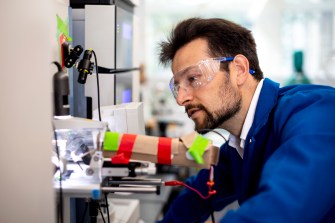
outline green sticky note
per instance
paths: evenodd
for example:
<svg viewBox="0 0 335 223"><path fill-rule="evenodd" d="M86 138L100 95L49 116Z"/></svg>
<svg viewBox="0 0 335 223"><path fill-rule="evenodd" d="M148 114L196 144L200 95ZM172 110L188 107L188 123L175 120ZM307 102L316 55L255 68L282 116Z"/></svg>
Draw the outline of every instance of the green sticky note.
<svg viewBox="0 0 335 223"><path fill-rule="evenodd" d="M104 150L109 151L118 151L119 134L120 133L114 132L107 132L105 133L104 144Z"/></svg>
<svg viewBox="0 0 335 223"><path fill-rule="evenodd" d="M204 164L204 161L202 157L209 142L210 141L206 138L200 135L198 135L193 142L189 150L188 151L189 153L198 164Z"/></svg>

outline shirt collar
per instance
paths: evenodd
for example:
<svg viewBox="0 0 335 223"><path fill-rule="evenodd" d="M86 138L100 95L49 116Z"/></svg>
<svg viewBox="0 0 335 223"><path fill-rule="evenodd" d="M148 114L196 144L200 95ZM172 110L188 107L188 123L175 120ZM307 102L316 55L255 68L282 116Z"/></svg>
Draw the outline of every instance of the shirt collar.
<svg viewBox="0 0 335 223"><path fill-rule="evenodd" d="M257 104L263 84L264 79L262 79L258 84L250 104L247 115L242 128L241 134L239 138L231 134L230 135L228 144L234 148L238 150L237 151L242 158L243 158L243 154L245 145L245 141L248 133L251 127L253 122Z"/></svg>

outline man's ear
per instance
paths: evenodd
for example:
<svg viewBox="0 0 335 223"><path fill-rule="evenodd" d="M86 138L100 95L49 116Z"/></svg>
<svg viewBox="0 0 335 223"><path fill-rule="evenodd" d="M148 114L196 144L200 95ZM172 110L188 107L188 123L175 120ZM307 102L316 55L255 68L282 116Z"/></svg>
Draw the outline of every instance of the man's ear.
<svg viewBox="0 0 335 223"><path fill-rule="evenodd" d="M236 80L238 85L243 85L247 78L250 74L249 73L249 62L247 58L244 55L240 54L239 54L234 57L234 63L236 71Z"/></svg>

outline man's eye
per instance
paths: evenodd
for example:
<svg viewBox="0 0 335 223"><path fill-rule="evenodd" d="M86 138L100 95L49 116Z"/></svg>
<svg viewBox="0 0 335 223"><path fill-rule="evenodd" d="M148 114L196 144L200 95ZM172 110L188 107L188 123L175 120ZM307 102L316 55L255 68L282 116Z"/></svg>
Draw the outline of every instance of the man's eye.
<svg viewBox="0 0 335 223"><path fill-rule="evenodd" d="M188 80L191 84L192 82L197 80L197 77L193 76L191 77L189 77Z"/></svg>
<svg viewBox="0 0 335 223"><path fill-rule="evenodd" d="M187 80L188 80L189 83L192 83L199 80L200 79L200 75L198 74L192 74L194 75L189 75Z"/></svg>

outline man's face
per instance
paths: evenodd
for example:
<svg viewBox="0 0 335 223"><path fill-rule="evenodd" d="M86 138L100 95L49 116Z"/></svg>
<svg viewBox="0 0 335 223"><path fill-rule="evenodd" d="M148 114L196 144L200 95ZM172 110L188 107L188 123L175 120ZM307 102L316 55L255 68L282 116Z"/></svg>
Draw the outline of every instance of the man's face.
<svg viewBox="0 0 335 223"><path fill-rule="evenodd" d="M224 123L241 110L242 97L236 85L230 81L228 73L214 69L207 69L208 67L212 67L213 65L211 58L208 54L207 41L200 39L198 39L191 42L178 50L173 60L172 69L174 76L173 82L179 87L175 89L175 94L177 102L180 106L184 106L188 115L195 123L195 129L199 132L206 132L218 127L224 127Z"/></svg>

